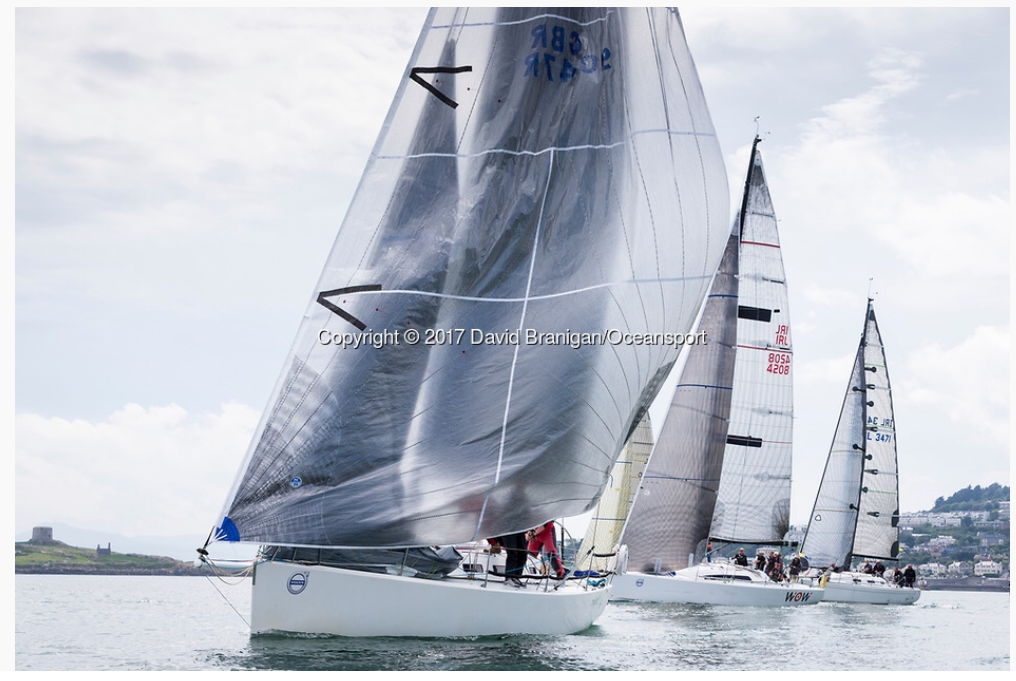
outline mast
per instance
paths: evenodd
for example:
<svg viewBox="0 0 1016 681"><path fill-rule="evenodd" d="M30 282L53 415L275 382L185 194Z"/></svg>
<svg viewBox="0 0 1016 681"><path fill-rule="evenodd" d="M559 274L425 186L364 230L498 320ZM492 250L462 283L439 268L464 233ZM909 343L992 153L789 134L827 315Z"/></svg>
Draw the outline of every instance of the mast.
<svg viewBox="0 0 1016 681"><path fill-rule="evenodd" d="M898 498L898 470L895 422L890 383L883 346L873 307L873 301L869 297L863 338L865 379L864 422L864 460L858 486L857 514L850 557L896 560L899 552L898 535L899 505Z"/></svg>
<svg viewBox="0 0 1016 681"><path fill-rule="evenodd" d="M849 546L841 566L847 569L852 565L859 517L864 474L864 462L871 459L871 455L867 453L867 444L865 436L867 432L867 425L862 425L861 431L856 434L862 443L853 446L859 450L862 458L858 473L854 499L848 508L852 511L853 523L852 531L848 534ZM869 385L866 381L866 374L862 371L856 385L852 386L851 390L859 393L862 397L860 402L861 424L867 424L869 402L867 395ZM868 338L868 323L872 310L872 300L869 296L866 309L864 326L858 351L858 363L862 369L867 370L864 363Z"/></svg>
<svg viewBox="0 0 1016 681"><path fill-rule="evenodd" d="M758 143L761 141L757 134L753 141L748 168L745 180L740 211L738 215L739 223L739 238L743 239L744 233L745 217L747 213L748 201L751 186L752 172L755 166Z"/></svg>
<svg viewBox="0 0 1016 681"><path fill-rule="evenodd" d="M757 544L782 542L789 525L790 487L792 468L793 397L792 374L793 357L787 285L776 219L759 149L760 136L756 135L753 141L739 217L740 236L736 342L737 346L728 430L716 503L708 537L718 541Z"/></svg>

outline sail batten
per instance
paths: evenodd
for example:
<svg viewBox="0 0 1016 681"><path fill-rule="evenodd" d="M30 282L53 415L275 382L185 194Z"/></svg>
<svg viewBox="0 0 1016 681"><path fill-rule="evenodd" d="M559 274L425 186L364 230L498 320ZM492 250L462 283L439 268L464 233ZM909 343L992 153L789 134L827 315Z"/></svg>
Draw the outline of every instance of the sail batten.
<svg viewBox="0 0 1016 681"><path fill-rule="evenodd" d="M676 361L681 345L643 340L689 333L725 243L728 197L722 157L677 14L674 10L613 8L440 8L431 11L254 438L217 527L231 540L304 547L414 547L499 536L590 509L607 483L609 470ZM567 342L574 334L597 342Z"/></svg>

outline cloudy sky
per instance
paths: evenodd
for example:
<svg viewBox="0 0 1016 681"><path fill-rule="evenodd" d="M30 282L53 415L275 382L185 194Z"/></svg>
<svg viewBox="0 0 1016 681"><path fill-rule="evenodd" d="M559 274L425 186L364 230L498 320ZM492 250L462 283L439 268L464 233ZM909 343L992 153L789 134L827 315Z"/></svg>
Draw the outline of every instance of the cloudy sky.
<svg viewBox="0 0 1016 681"><path fill-rule="evenodd" d="M49 521L129 535L204 535L216 519L275 380L426 16L426 10L128 10L18 9L15 14L15 533ZM858 340L870 285L887 351L896 407L903 510L921 510L966 485L1009 484L1010 214L1009 9L950 10L688 9L681 12L725 157L735 204L759 117L763 157L781 230L796 348L793 522L804 523L811 509Z"/></svg>

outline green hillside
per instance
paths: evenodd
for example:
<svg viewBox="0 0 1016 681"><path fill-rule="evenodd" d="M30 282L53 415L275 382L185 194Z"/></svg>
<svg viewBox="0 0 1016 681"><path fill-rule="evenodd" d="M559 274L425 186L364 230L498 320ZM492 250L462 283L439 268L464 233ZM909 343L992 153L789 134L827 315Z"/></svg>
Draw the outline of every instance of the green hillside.
<svg viewBox="0 0 1016 681"><path fill-rule="evenodd" d="M999 509L998 501L1010 501L1010 487L994 483L984 488L978 486L969 486L956 492L947 499L941 497L937 498L934 507L930 510L934 512L983 511L990 511Z"/></svg>
<svg viewBox="0 0 1016 681"><path fill-rule="evenodd" d="M99 555L96 549L72 547L58 541L42 542L15 542L15 574L84 574L107 575L117 574L138 575L191 575L204 574L191 564L165 557L112 553L108 555Z"/></svg>

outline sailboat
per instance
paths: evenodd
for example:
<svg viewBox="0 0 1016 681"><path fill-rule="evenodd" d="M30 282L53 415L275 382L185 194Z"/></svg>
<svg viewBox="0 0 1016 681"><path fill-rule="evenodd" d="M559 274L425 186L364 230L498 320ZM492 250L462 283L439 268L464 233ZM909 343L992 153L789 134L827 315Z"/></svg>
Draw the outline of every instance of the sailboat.
<svg viewBox="0 0 1016 681"><path fill-rule="evenodd" d="M776 224L756 137L753 143L741 209L703 309L699 328L709 342L687 348L688 356L624 533L622 572L614 577L612 599L728 605L775 606L813 604L822 599L822 589L798 583L776 582L758 569L712 560L705 550L711 539L749 543L781 543L789 514L790 439L792 411L790 338L786 288Z"/></svg>
<svg viewBox="0 0 1016 681"><path fill-rule="evenodd" d="M719 146L677 11L668 8L515 8L431 9L292 347L208 543L243 542L262 546L252 581L251 632L281 631L350 636L463 636L581 631L604 611L610 589L604 580L546 578L520 588L497 575L465 573L456 545L512 534L590 511L608 482L609 471L679 357L678 336L689 332L721 255L729 217L727 183Z"/></svg>
<svg viewBox="0 0 1016 681"><path fill-rule="evenodd" d="M901 588L881 576L851 569L852 562L861 558L899 563L899 515L896 434L891 388L882 341L873 306L873 299L869 298L863 331L819 489L801 549L812 565L832 568L810 573L825 583L826 601L886 604L912 604L920 598L920 591L913 588Z"/></svg>

